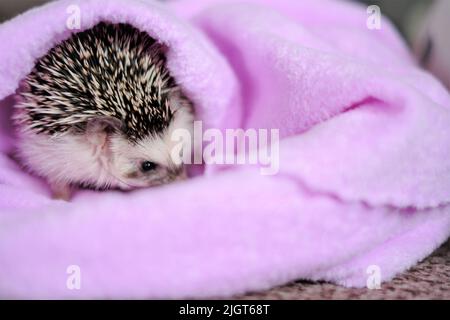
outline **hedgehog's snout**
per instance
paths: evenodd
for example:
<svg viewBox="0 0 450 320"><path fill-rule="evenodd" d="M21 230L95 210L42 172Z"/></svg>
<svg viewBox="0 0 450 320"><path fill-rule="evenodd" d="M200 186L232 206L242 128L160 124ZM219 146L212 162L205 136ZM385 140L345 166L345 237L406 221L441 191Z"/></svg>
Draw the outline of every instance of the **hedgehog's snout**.
<svg viewBox="0 0 450 320"><path fill-rule="evenodd" d="M161 164L155 165L155 168L150 171L145 171L140 167L131 168L128 172L122 173L120 172L112 174L118 181L118 187L125 190L135 189L137 188L154 187L173 182L185 180L187 177L185 167L181 165L176 168L168 168Z"/></svg>
<svg viewBox="0 0 450 320"><path fill-rule="evenodd" d="M186 180L187 176L186 171L184 166L180 166L175 169L167 169L166 173L162 175L162 177L158 179L150 181L149 182L148 187L152 187L157 186L168 183Z"/></svg>
<svg viewBox="0 0 450 320"><path fill-rule="evenodd" d="M185 166L180 159L174 159L172 156L174 146L170 141L171 130L165 130L163 134L152 134L136 141L131 141L125 136L119 133L113 134L108 138L109 143L106 154L109 163L108 170L111 176L115 178L118 182L118 186L123 189L129 189L156 186L167 183L184 180L187 176Z"/></svg>

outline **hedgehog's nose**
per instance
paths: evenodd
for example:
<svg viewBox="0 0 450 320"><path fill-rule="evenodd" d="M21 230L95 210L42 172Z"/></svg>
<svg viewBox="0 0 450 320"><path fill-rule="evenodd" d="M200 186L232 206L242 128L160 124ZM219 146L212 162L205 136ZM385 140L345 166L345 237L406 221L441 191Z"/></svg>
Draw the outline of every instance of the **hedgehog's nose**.
<svg viewBox="0 0 450 320"><path fill-rule="evenodd" d="M172 181L178 181L187 179L187 174L184 166L179 166L175 168L174 168L169 171L169 175Z"/></svg>
<svg viewBox="0 0 450 320"><path fill-rule="evenodd" d="M187 178L187 173L185 169L183 169L181 173L177 176L176 180L186 180Z"/></svg>

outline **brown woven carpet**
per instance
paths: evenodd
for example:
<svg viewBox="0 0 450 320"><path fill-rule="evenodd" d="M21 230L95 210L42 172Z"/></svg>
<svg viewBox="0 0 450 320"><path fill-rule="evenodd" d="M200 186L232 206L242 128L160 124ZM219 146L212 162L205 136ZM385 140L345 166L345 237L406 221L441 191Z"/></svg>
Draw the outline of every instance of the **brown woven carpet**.
<svg viewBox="0 0 450 320"><path fill-rule="evenodd" d="M270 299L274 300L285 299L291 300L304 299L443 299L450 300L450 239L429 257L414 267L386 283L382 283L381 288L376 290L347 288L327 283L315 283L304 281L299 281L263 292L252 293L237 297L237 299Z"/></svg>

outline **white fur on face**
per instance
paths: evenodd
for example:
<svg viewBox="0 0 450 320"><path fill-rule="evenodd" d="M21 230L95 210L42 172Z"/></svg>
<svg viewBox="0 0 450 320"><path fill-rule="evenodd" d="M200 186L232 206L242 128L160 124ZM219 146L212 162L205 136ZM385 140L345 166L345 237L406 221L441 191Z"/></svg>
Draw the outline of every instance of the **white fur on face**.
<svg viewBox="0 0 450 320"><path fill-rule="evenodd" d="M51 136L44 134L37 134L29 131L27 132L21 132L18 147L18 155L25 166L38 175L44 177L52 184L59 184L61 185L74 183L91 185L98 188L103 188L119 186L120 182L109 173L110 167L109 159L108 155L102 147L93 145L84 135L65 134L57 136Z"/></svg>
<svg viewBox="0 0 450 320"><path fill-rule="evenodd" d="M161 184L178 179L184 176L184 172L180 154L178 159L174 159L172 151L176 144L171 138L174 131L181 128L188 130L192 133L193 119L192 114L187 110L183 108L178 110L175 114L168 128L158 135L151 135L141 140L136 143L132 143L118 135L113 136L111 140L111 151L113 159L112 174L117 177L121 177L122 181L132 186L141 187ZM146 173L139 172L142 162L150 161L156 164L157 168L153 171Z"/></svg>
<svg viewBox="0 0 450 320"><path fill-rule="evenodd" d="M44 134L37 134L31 131L19 131L19 137L18 154L25 166L38 175L46 178L50 183L65 184L78 184L87 185L97 188L113 188L130 189L136 187L143 187L161 184L171 181L180 179L184 174L183 168L171 158L171 150L175 144L171 139L172 132L178 128L182 128L192 131L193 116L188 108L181 108L176 111L168 128L163 132L157 135L148 137L135 144L131 143L121 134L111 133L106 137L99 133L98 136L83 134L77 134L65 133L61 135L51 136ZM151 161L158 165L154 171L143 173L140 169L143 161Z"/></svg>

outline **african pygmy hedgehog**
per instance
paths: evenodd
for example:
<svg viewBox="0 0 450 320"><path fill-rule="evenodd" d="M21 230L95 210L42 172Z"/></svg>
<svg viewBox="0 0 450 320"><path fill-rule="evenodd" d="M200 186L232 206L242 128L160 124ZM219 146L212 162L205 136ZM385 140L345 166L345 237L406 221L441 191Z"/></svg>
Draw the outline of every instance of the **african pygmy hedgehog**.
<svg viewBox="0 0 450 320"><path fill-rule="evenodd" d="M148 35L127 24L113 24L102 22L90 29L73 35L67 40L58 45L36 63L35 67L21 84L17 93L13 119L18 130L18 158L34 173L47 179L56 198L69 199L72 185L92 187L98 189L115 188L126 189L156 185L179 179L184 175L184 168L171 156L171 135L174 130L180 128L191 130L193 119L192 106L166 68L164 47Z"/></svg>

